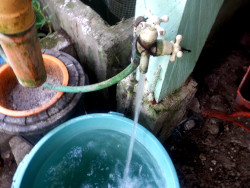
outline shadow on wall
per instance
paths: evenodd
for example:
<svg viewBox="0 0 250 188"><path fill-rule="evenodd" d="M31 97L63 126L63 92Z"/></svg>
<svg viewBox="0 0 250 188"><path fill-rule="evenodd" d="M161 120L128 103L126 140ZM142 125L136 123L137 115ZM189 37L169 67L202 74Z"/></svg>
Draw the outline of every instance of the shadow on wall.
<svg viewBox="0 0 250 188"><path fill-rule="evenodd" d="M135 6L136 0L81 0L83 3L89 6L94 10L111 26L116 24L123 19L127 19L133 17L134 17L135 11Z"/></svg>
<svg viewBox="0 0 250 188"><path fill-rule="evenodd" d="M211 61L211 55L216 58L222 56L220 55L227 53L233 46L237 47L242 48L241 52L246 55L244 56L249 58L249 51L250 43L247 41L250 41L249 36L250 29L250 25L245 23L245 18L250 16L249 8L250 8L250 1L242 1L246 3L240 9L236 11L231 19L226 22L222 27L218 28L213 28L213 31L208 38L207 43L206 41L206 46L201 53L200 57L197 62L196 66L193 72L194 77L201 85L204 84L204 80L208 74L210 74L214 68L218 66L218 61ZM240 38L244 35L245 42ZM238 80L238 85L239 85L241 80ZM238 44L240 40L240 45ZM244 75L244 73L239 73ZM217 20L218 22L221 20Z"/></svg>

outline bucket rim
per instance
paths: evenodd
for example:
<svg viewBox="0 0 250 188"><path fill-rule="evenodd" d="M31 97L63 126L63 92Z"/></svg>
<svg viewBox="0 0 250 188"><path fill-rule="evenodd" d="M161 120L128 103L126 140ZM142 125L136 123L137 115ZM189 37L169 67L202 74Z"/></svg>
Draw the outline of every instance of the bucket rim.
<svg viewBox="0 0 250 188"><path fill-rule="evenodd" d="M19 165L14 175L12 184L12 188L20 187L24 176L27 169L32 162L34 155L45 145L47 141L53 137L61 131L69 126L71 126L76 123L85 120L93 119L104 118L112 119L116 121L122 121L126 123L120 125L132 133L132 126L127 126L133 124L132 120L117 114L111 113L113 114L107 113L92 113L94 114L89 114L76 117L67 121L63 123L46 134L32 149L29 154L26 155ZM158 154L164 163L160 165L162 163L155 159L157 163L160 167L168 172L167 176L164 177L166 183L166 187L170 186L174 188L179 188L179 182L175 168L170 157L163 146L155 136L144 127L138 123L137 126L136 136L135 139L143 145L154 158L156 157L152 153L147 146L140 142L137 137L138 137L137 132L147 136L147 140L154 145L153 150L156 150L162 153ZM112 130L116 131L118 129L109 129L103 128L106 130ZM99 130L99 128L91 130ZM162 165L166 167L164 169ZM125 134L125 132L120 132Z"/></svg>

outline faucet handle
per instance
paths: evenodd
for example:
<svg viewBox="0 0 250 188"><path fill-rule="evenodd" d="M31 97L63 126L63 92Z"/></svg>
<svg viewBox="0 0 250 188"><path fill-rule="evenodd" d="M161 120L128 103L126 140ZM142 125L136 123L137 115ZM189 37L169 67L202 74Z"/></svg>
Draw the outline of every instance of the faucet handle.
<svg viewBox="0 0 250 188"><path fill-rule="evenodd" d="M171 41L172 45L173 45L172 54L170 58L171 63L172 62L175 61L177 55L178 58L181 58L183 55L183 51L182 53L180 43L182 39L182 35L177 35L176 38L176 43L173 42L175 41Z"/></svg>
<svg viewBox="0 0 250 188"><path fill-rule="evenodd" d="M148 18L147 23L147 25L155 28L160 36L166 35L165 34L165 30L160 26L161 22L168 22L169 18L168 15L164 15L160 18L157 16L152 14L150 10L148 9L146 9L144 13L147 18Z"/></svg>

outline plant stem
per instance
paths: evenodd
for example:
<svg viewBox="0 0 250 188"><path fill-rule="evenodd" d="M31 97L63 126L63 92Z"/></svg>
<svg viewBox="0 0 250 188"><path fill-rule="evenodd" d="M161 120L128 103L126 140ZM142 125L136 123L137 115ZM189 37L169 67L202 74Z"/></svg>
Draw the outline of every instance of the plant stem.
<svg viewBox="0 0 250 188"><path fill-rule="evenodd" d="M53 33L52 32L52 26L49 19L47 18L43 10L39 10L39 13L42 15L46 22L48 26L49 30L49 34Z"/></svg>

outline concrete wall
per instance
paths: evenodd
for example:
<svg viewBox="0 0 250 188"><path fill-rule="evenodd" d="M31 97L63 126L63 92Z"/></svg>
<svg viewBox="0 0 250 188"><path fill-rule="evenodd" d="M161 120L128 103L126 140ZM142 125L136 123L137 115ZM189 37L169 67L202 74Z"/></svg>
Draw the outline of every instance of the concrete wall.
<svg viewBox="0 0 250 188"><path fill-rule="evenodd" d="M144 95L142 103L141 111L140 112L139 123L144 126L152 132L161 142L165 142L166 140L171 134L173 130L178 124L178 123L182 121L186 114L186 110L188 106L191 102L197 90L197 84L192 78L186 82L186 84L179 89L174 92L166 97L159 103L153 103L149 102L147 95ZM133 119L134 115L135 103L135 97L137 90L137 86L136 84L131 99L129 96L128 89L130 86L130 81L128 76L127 78L118 83L117 92L117 107L118 112L125 113L129 118ZM144 93L146 93L146 86L144 89ZM131 101L128 101L129 97ZM127 107L127 109L124 108Z"/></svg>
<svg viewBox="0 0 250 188"><path fill-rule="evenodd" d="M52 19L53 29L58 30L61 28L66 31L68 35L72 38L75 43L75 47L81 63L88 74L91 82L102 81L116 74L124 68L130 63L130 59L132 36L132 26L133 18L117 24L113 26L109 26L99 15L88 6L87 6L78 0L40 0L43 6L49 5L46 11L48 15L54 15Z"/></svg>
<svg viewBox="0 0 250 188"><path fill-rule="evenodd" d="M222 4L224 0L159 0L155 1L149 0L137 0L136 9L136 17L144 14L144 7L149 8L152 13L160 17L166 13L169 17L169 21L166 23L162 23L161 26L166 30L166 34L160 38L168 41L175 40L176 35L180 34L183 36L183 40L181 41L180 46L190 50L192 52L184 54L182 58L178 58L173 62L169 61L170 56L152 57L150 59L149 70L146 76L148 81L145 86L149 89L154 81L154 74L158 68L158 65L162 67L159 78L157 81L154 91L154 96L156 101L159 102L165 98L168 94L181 87L190 75L194 68L211 28L213 25Z"/></svg>
<svg viewBox="0 0 250 188"><path fill-rule="evenodd" d="M193 51L189 54L185 54L183 58L173 63L168 63L169 56L165 56L158 58L151 58L151 62L156 61L149 64L149 70L146 83L148 89L151 84L155 71L160 64L165 71L162 71L154 92L155 98L158 104L150 104L146 96L144 98L141 115L140 123L147 127L163 141L169 136L172 130L181 120L184 117L186 108L195 94L196 90L196 82L191 79L183 84L192 71L210 31L215 21L217 15L224 0L215 0L193 1L180 0L176 1L170 0L155 1L143 0L137 0L137 15L140 16L144 8L144 2L147 2L147 8L151 8L152 12L158 15L167 14L170 16L170 22L163 24L167 33L165 39L171 41L178 34L182 34L184 38L181 45ZM93 10L78 0L40 0L44 6L49 5L46 10L49 15L53 14L52 24L55 30L64 29L73 40L81 63L88 74L91 82L104 80L116 74L129 64L130 59L132 36L132 28L133 18L119 23L114 26L110 26ZM129 80L125 79L118 85L117 93L118 111L122 112L126 102L127 92ZM135 105L131 105L129 110L133 111ZM166 95L173 91L178 88L180 89L169 95ZM162 6L160 2L164 2L166 6ZM231 6L226 6L228 11ZM131 119L133 113L131 112Z"/></svg>
<svg viewBox="0 0 250 188"><path fill-rule="evenodd" d="M43 5L48 5L47 12L49 15L54 14L52 22L54 29L58 30L62 28L73 39L77 53L84 68L92 80L102 81L116 74L129 64L131 50L132 34L132 26L133 18L119 23L114 26L109 26L98 14L78 0L40 0ZM143 105L140 118L140 123L149 129L163 141L171 134L171 131L183 117L185 113L186 107L193 97L196 91L196 83L192 80L185 86L180 89L179 92L164 99L162 103L153 105L149 103L147 97L144 97ZM117 93L118 111L122 111L124 107L124 102L126 102L123 97L127 94L128 83L126 79L119 83ZM133 119L133 113L134 105L130 105L131 112L129 117ZM100 102L98 107L100 108Z"/></svg>

